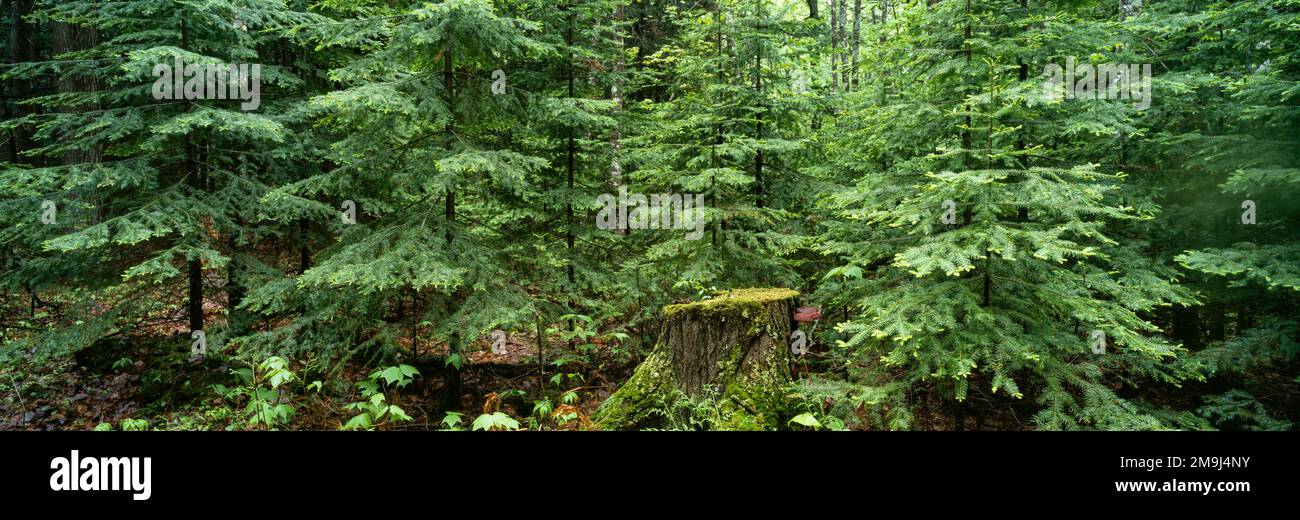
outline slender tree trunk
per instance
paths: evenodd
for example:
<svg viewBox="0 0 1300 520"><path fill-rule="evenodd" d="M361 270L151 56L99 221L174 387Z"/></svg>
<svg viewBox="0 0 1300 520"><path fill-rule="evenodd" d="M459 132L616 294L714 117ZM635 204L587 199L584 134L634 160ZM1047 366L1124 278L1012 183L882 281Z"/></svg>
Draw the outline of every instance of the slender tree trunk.
<svg viewBox="0 0 1300 520"><path fill-rule="evenodd" d="M756 136L756 144L757 148L755 158L755 205L759 208L764 208L764 152L762 148L764 136L764 118L766 111L766 103L763 99L762 65L763 55L763 44L761 36L756 45L754 87L760 99L760 103L764 105L763 110L757 115ZM761 24L759 28L760 36L763 29ZM765 15L767 13L760 13L760 17Z"/></svg>
<svg viewBox="0 0 1300 520"><path fill-rule="evenodd" d="M0 161L18 162L14 144L14 133L10 131L4 136L0 136ZM0 120L10 120L9 99L13 81L5 82L0 82ZM11 15L12 9L10 0L0 0L0 13L7 17ZM6 66L13 61L13 56L11 53L2 57ZM13 51L12 38L6 41L7 49ZM9 71L9 66L4 68Z"/></svg>
<svg viewBox="0 0 1300 520"><path fill-rule="evenodd" d="M448 110L451 115L447 123L445 131L448 144L453 140L455 127L454 106L454 77L452 52L449 46L444 52L444 62L443 75L444 89ZM448 188L445 198L446 241L450 245L454 237L453 230L456 212L455 193L455 188L454 184Z"/></svg>
<svg viewBox="0 0 1300 520"><path fill-rule="evenodd" d="M204 330L203 297L203 274L201 258L195 257L188 260L188 313L191 332ZM201 189L203 183L197 160L197 149L192 136L187 136L186 155L186 170L195 189ZM206 231L200 230L201 234Z"/></svg>
<svg viewBox="0 0 1300 520"><path fill-rule="evenodd" d="M14 141L14 135L11 130L7 136L0 136L0 161L7 161L13 163L17 163L17 156L13 141ZM8 99L7 94L8 86L0 81L0 121L11 119L10 118L8 107Z"/></svg>
<svg viewBox="0 0 1300 520"><path fill-rule="evenodd" d="M852 32L851 38L852 42L850 73L849 90L855 90L859 82L859 69L860 32L862 5L862 0L854 0Z"/></svg>
<svg viewBox="0 0 1300 520"><path fill-rule="evenodd" d="M454 137L455 114L454 103L455 98L453 60L451 48L447 47L444 51L443 79L446 102L450 116L446 128L446 137L449 147ZM459 408L462 389L459 367L452 366L448 373L444 406L448 410L454 410ZM456 215L455 186L449 187L445 197L444 215L446 223L446 239L448 248L452 248ZM448 343L449 356L459 356L461 336L458 330L451 334ZM452 295L452 309L456 308L459 298L458 293Z"/></svg>
<svg viewBox="0 0 1300 520"><path fill-rule="evenodd" d="M62 22L52 22L50 25L54 55L58 56L68 52L90 49L99 44L99 34L96 29L72 25ZM63 75L58 80L58 88L61 93L88 92L97 90L97 79L92 77ZM64 156L64 165L98 163L101 159L101 151L97 146L84 149L67 151ZM72 113L93 111L99 107L91 104L65 108L64 111Z"/></svg>
<svg viewBox="0 0 1300 520"><path fill-rule="evenodd" d="M614 104L613 111L615 115L616 122L611 132L610 142L612 159L610 173L610 184L616 194L622 183L621 144L621 123L618 116L622 113L624 107L623 86L622 76L625 70L625 38L623 32L623 25L625 14L625 5L620 2L616 6L613 14L615 26L613 35L617 52L612 68L613 72L612 93ZM622 228L616 230L621 234Z"/></svg>
<svg viewBox="0 0 1300 520"><path fill-rule="evenodd" d="M837 0L838 22L837 34L841 51L838 55L838 59L840 66L840 75L841 91L847 91L850 79L849 62L849 40L848 35L849 17L847 0Z"/></svg>
<svg viewBox="0 0 1300 520"><path fill-rule="evenodd" d="M968 170L971 168L971 158L972 139L971 132L972 120L970 115L971 105L966 104L965 124L962 131L963 157L963 167ZM955 431L964 431L966 414L966 401L959 401L954 404L954 415ZM972 59L970 42L972 35L971 28L968 17L964 27L962 41L965 57L965 64L968 68ZM972 206L968 203L963 213L963 226L971 226L973 219ZM983 305L987 307L989 298L988 289L989 289L987 277L984 281L984 298ZM970 0L967 0L965 13L969 15ZM968 94L964 80L962 94ZM986 256L985 276L987 276L987 269L988 265ZM963 71L964 78L967 71Z"/></svg>
<svg viewBox="0 0 1300 520"><path fill-rule="evenodd" d="M1219 302L1207 306L1206 311L1208 315L1208 323L1207 340L1212 342L1217 341L1223 341L1225 337L1226 326L1225 305Z"/></svg>
<svg viewBox="0 0 1300 520"><path fill-rule="evenodd" d="M1025 134L1028 132L1029 125L1024 125L1018 133L1016 145L1017 157L1022 168L1027 168L1029 165L1029 161L1024 155L1027 145L1027 139ZM1023 56L1019 60L1018 79L1022 84L1028 80L1030 65ZM1018 210L1018 220L1021 222L1029 222L1029 208L1023 207ZM1028 0L1020 0L1021 7L1028 10Z"/></svg>
<svg viewBox="0 0 1300 520"><path fill-rule="evenodd" d="M886 32L885 25L888 21L889 7L889 2L882 2L882 6L879 21L879 33L878 42L883 49L886 40ZM887 73L882 72L880 76L879 97L881 106L885 106L887 99ZM884 167L889 169L888 159L883 159L885 162Z"/></svg>
<svg viewBox="0 0 1300 520"><path fill-rule="evenodd" d="M575 138L575 129L570 126L567 130L567 143L566 172L567 176L566 215L566 246L567 260L566 271L568 283L569 303L572 307L576 302L576 277L574 264L575 260L575 236L574 232L575 218L572 201L575 184L575 157L576 153ZM575 95L575 77L573 46L574 12L569 7L566 41L569 50L566 62L567 80L567 96L572 100ZM567 324L571 336L576 329L575 319L570 319ZM570 349L575 345L572 336L569 341Z"/></svg>
<svg viewBox="0 0 1300 520"><path fill-rule="evenodd" d="M34 27L26 18L33 10L33 0L10 0L10 10L12 27L10 45L11 63L24 63L34 61L35 55ZM19 125L12 130L12 144L10 148L10 160L14 163L36 164L36 159L24 159L20 153L34 147L31 141L32 130L29 125ZM15 101L14 116L20 118L32 113L36 110L20 103L31 96L31 80L24 78L16 78L11 81L11 94Z"/></svg>
<svg viewBox="0 0 1300 520"><path fill-rule="evenodd" d="M971 114L971 105L968 103L963 106L966 113L965 118L965 125L962 131L962 138L964 167L968 170L971 166L970 162L972 157L972 143L971 128L973 124ZM963 31L963 37L962 42L964 53L966 67L969 67L972 59L972 49L970 41L972 38L972 29L969 18L970 10L970 0L966 0L966 9L965 7L966 20ZM964 84L962 92L964 97L969 94Z"/></svg>
<svg viewBox="0 0 1300 520"><path fill-rule="evenodd" d="M714 21L716 29L716 45L717 82L722 85L726 80L723 62L722 11L721 2L715 5ZM714 144L710 149L711 167L716 170L719 166L717 148L723 144L724 138L723 128L720 123L716 127L716 134ZM716 185L716 175L711 173L710 178L710 187L711 207L718 208L719 198ZM711 226L712 245L716 247L719 242L719 230L721 222Z"/></svg>
<svg viewBox="0 0 1300 520"><path fill-rule="evenodd" d="M831 80L833 92L838 92L839 86L839 34L838 30L839 24L839 11L837 7L839 0L830 0L830 24L831 60Z"/></svg>
<svg viewBox="0 0 1300 520"><path fill-rule="evenodd" d="M1173 336L1187 348L1193 350L1199 350L1203 344L1202 340L1201 325L1202 321L1197 308L1192 308L1179 306L1171 309L1173 326L1171 331Z"/></svg>
<svg viewBox="0 0 1300 520"><path fill-rule="evenodd" d="M954 431L964 431L965 425L966 412L965 408L966 406L964 401L960 401L955 404L954 409Z"/></svg>
<svg viewBox="0 0 1300 520"><path fill-rule="evenodd" d="M239 336L248 333L249 320L247 312L238 308L246 296L246 289L242 279L243 273L242 262L234 252L238 250L239 245L233 233L228 238L227 246L232 252L227 271L227 302L229 326L232 336Z"/></svg>
<svg viewBox="0 0 1300 520"><path fill-rule="evenodd" d="M203 274L201 258L196 257L188 259L188 311L190 332L204 330L203 294ZM193 133L186 136L186 173L193 188L197 190L203 190L204 183L198 163L198 147L194 141ZM190 37L186 14L182 9L180 22L181 42L181 49L190 50ZM207 230L199 229L199 234L205 234Z"/></svg>

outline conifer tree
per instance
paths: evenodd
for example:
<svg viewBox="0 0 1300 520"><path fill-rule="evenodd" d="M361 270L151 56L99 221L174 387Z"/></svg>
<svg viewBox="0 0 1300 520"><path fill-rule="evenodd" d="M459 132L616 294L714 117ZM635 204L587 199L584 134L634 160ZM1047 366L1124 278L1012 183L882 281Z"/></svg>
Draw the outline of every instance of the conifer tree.
<svg viewBox="0 0 1300 520"><path fill-rule="evenodd" d="M831 199L842 220L829 224L824 249L846 261L828 274L827 299L851 305L858 316L839 327L847 338L840 344L852 379L864 383L852 396L885 411L882 426L902 429L913 427L911 396L935 391L957 403L951 410L961 430L965 402L975 394L1031 399L1039 406L1035 421L1040 428L1159 428L1169 426L1140 405L1116 396L1107 377L1174 384L1197 375L1181 358L1181 348L1162 339L1148 312L1165 303L1190 301L1168 279L1167 267L1125 254L1125 247L1108 236L1111 224L1146 217L1120 200L1121 172L1106 172L1087 162L1038 164L1032 160L1042 143L1098 126L1096 110L1115 121L1114 106L1063 109L1042 105L1042 80L1021 75L1022 64L1041 64L1074 50L1049 48L1044 41L1089 41L1086 32L1068 33L1070 25L1039 25L1038 19L1070 20L1072 11L1039 4L1030 14L1020 2L946 2L904 9L884 27L891 37L880 44L874 66L886 69L891 77L917 77L915 83L889 91L887 99L859 98L854 117L839 121L832 132L851 132L840 152L857 182ZM1023 125L1047 117L1047 124Z"/></svg>
<svg viewBox="0 0 1300 520"><path fill-rule="evenodd" d="M10 68L5 78L57 77L72 84L95 85L93 90L64 91L26 99L23 105L42 108L39 113L5 121L5 129L31 126L40 145L23 151L30 158L48 158L50 164L32 168L8 165L3 186L10 234L5 241L39 245L40 255L5 273L5 286L57 287L63 295L72 295L63 314L70 321L34 338L43 354L82 349L101 338L179 314L188 324L186 336L206 329L207 271L224 267L230 259L226 238L254 232L243 224L254 213L263 178L229 171L243 153L284 141L283 124L254 110L260 98L222 99L207 95L205 71L236 63L245 65L244 84L252 88L251 68L260 48L276 37L260 32L265 25L294 16L282 3L217 1L196 5L180 2L137 0L110 3L83 1L42 3L33 18L99 32L101 44ZM261 71L261 93L297 83L296 75L268 66ZM186 68L164 76L176 63ZM65 163L58 158L80 157Z"/></svg>
<svg viewBox="0 0 1300 520"><path fill-rule="evenodd" d="M1187 285L1197 290L1202 305L1173 313L1170 322L1177 337L1192 347L1218 386L1230 385L1230 391L1202 396L1198 412L1218 428L1288 429L1292 426L1278 412L1280 401L1269 402L1272 413L1262 413L1259 399L1269 387L1296 379L1295 359L1300 347L1295 302L1300 283L1296 263L1300 250L1294 231L1300 220L1300 191L1296 189L1300 163L1295 137L1300 124L1296 111L1299 45L1291 24L1300 17L1300 8L1289 2L1216 2L1196 3L1157 1L1133 7L1126 13L1135 33L1151 44L1160 57L1157 108L1139 122L1147 137L1126 146L1127 160L1143 166L1152 172L1142 180L1150 191L1167 193L1166 216L1146 233L1161 248L1154 253L1173 258L1190 272Z"/></svg>
<svg viewBox="0 0 1300 520"><path fill-rule="evenodd" d="M336 137L329 160L335 167L277 188L265 197L268 202L310 200L344 211L329 225L338 235L334 243L314 254L312 266L300 275L261 286L248 295L248 309L268 316L305 309L293 322L258 335L255 341L282 351L309 351L332 360L418 349L420 338L441 347L448 373L447 405L459 406L458 374L468 342L499 326L533 322L537 304L526 291L540 264L532 245L516 236L537 213L538 181L548 161L519 151L511 130L526 121L530 96L517 87L519 66L552 50L534 37L540 26L495 9L492 3L480 0L450 0L442 2L395 5L379 2L355 6L335 21L320 20L305 28L321 47L357 48L362 54L329 73L344 87L312 99L311 108Z"/></svg>
<svg viewBox="0 0 1300 520"><path fill-rule="evenodd" d="M722 0L710 7L682 12L675 40L648 58L654 74L649 80L668 88L663 100L648 100L639 106L647 114L646 127L632 139L629 182L647 193L701 193L706 205L703 237L690 237L683 233L632 233L628 238L647 250L646 258L674 290L694 292L714 288L772 285L797 285L797 276L778 260L803 244L786 223L793 218L790 193L798 189L797 168L791 163L799 142L789 138L801 128L800 110L808 101L793 94L791 58L801 51L791 45L801 23L789 8L763 0Z"/></svg>

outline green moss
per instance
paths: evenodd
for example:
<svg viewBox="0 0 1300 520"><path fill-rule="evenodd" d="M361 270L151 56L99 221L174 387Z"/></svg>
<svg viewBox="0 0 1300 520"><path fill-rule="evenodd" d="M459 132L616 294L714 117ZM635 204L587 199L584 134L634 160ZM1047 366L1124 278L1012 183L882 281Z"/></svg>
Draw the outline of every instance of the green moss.
<svg viewBox="0 0 1300 520"><path fill-rule="evenodd" d="M789 381L785 360L780 356L772 356L762 361L760 365L748 367L746 371L737 374L724 390L720 407L722 421L717 427L724 430L769 430L779 428L782 411L787 404L782 390ZM737 348L731 359L727 361L727 369L738 371L740 362L739 356L741 349Z"/></svg>
<svg viewBox="0 0 1300 520"><path fill-rule="evenodd" d="M604 429L615 429L631 427L645 421L653 412L658 395L673 388L674 375L667 354L667 350L660 345L656 345L650 356L638 366L630 379L604 402L592 416L592 420L596 427Z"/></svg>
<svg viewBox="0 0 1300 520"><path fill-rule="evenodd" d="M787 350L783 348L785 340L775 330L768 313L770 303L798 298L799 292L788 289L741 289L718 294L715 298L698 302L667 306L663 312L670 317L685 310L700 315L747 318L751 324L730 326L739 330L735 343L727 346L725 356L719 360L716 369L720 379L727 381L725 388L706 389L703 395L685 396L679 387L668 346L660 343L636 370L631 378L594 413L592 418L597 427L611 429L654 427L657 420L663 418L665 404L676 395L692 402L701 398L714 404L704 407L685 407L711 409L707 422L715 429L732 430L760 430L781 428L780 420L786 404L783 392L789 381ZM765 335L777 348L742 369L750 345ZM667 408L676 408L670 402Z"/></svg>
<svg viewBox="0 0 1300 520"><path fill-rule="evenodd" d="M664 308L664 315L670 317L680 312L691 310L710 315L739 313L744 316L752 316L752 311L762 310L770 302L798 298L799 292L789 289L767 288L750 288L722 292L710 299L690 303L669 305Z"/></svg>

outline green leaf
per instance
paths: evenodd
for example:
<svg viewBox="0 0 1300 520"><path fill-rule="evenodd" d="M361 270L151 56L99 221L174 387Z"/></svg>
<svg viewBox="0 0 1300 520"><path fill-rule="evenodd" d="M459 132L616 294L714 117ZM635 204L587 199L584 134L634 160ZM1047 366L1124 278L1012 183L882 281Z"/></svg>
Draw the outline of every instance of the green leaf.
<svg viewBox="0 0 1300 520"><path fill-rule="evenodd" d="M822 425L812 413L802 413L793 418L788 422L791 424L797 424L814 429L821 429Z"/></svg>
<svg viewBox="0 0 1300 520"><path fill-rule="evenodd" d="M519 422L508 415L501 412L494 412L494 413L481 415L472 423L472 431L485 430L489 431L512 430L518 430L520 426Z"/></svg>
<svg viewBox="0 0 1300 520"><path fill-rule="evenodd" d="M370 415L367 413L363 413L356 416L351 419L340 428L343 430L350 430L369 429L373 426Z"/></svg>

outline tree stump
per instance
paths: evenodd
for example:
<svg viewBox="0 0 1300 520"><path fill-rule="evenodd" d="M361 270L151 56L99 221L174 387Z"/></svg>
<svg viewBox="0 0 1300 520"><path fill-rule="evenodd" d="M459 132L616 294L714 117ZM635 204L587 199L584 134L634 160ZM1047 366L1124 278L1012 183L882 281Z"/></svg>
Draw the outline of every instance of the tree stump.
<svg viewBox="0 0 1300 520"><path fill-rule="evenodd" d="M774 429L780 427L785 401L785 388L791 381L789 366L791 357L788 344L791 327L791 314L798 292L786 289L743 289L720 294L711 299L665 307L663 325L652 353L637 367L632 377L601 406L593 416L594 422L603 429L638 429L664 426L672 414L680 414L678 407L684 400L702 404L709 416L703 419L712 429L729 430Z"/></svg>

